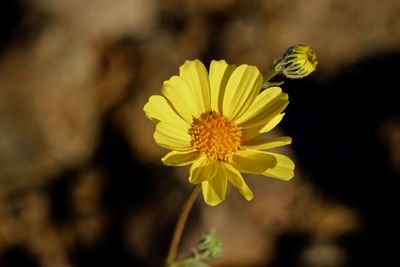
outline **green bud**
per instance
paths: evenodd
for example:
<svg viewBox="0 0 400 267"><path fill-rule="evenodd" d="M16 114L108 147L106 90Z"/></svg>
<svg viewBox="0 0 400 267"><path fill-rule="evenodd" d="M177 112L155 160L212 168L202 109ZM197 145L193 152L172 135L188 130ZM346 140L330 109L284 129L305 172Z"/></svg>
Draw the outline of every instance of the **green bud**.
<svg viewBox="0 0 400 267"><path fill-rule="evenodd" d="M277 73L281 73L288 78L293 79L297 79L305 77L312 73L315 69L317 64L317 58L315 53L311 50L310 46L302 44L298 44L287 49L283 56L278 60L276 62L274 66L274 71Z"/></svg>

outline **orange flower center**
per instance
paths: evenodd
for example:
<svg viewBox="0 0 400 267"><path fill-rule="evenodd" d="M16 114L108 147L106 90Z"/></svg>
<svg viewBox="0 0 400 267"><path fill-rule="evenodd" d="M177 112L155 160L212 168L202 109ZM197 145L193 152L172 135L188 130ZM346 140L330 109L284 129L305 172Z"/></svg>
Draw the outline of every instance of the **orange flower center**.
<svg viewBox="0 0 400 267"><path fill-rule="evenodd" d="M199 118L193 121L192 127L189 131L192 139L192 144L197 149L215 160L226 161L232 154L238 150L241 144L241 131L234 122L228 119L221 114L213 112L205 113Z"/></svg>

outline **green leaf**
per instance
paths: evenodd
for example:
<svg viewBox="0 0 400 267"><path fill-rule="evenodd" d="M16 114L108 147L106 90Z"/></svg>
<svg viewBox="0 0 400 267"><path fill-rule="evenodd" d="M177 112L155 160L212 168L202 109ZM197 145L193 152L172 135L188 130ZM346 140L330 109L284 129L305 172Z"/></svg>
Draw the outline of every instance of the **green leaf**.
<svg viewBox="0 0 400 267"><path fill-rule="evenodd" d="M184 261L173 266L180 267L211 267L211 266L202 262L198 261L194 259L191 259Z"/></svg>

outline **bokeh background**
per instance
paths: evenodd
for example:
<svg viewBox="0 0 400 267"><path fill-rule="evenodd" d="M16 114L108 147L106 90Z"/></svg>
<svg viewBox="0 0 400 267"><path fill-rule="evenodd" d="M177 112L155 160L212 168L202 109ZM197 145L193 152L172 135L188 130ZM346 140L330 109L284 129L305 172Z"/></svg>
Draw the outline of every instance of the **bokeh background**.
<svg viewBox="0 0 400 267"><path fill-rule="evenodd" d="M145 119L142 109L150 94L159 94L162 82L177 72L184 60L197 58L208 64L211 59L226 59L229 63L257 65L265 74L278 56L289 46L300 43L310 44L318 56L318 68L309 78L285 82L284 88L291 100L284 121L272 134L293 136L294 144L280 150L296 160L296 177L288 183L250 175L246 179L256 194L254 200L248 203L234 190L230 190L226 201L214 208L206 206L199 197L191 214L180 252L188 253L200 234L214 226L224 244L222 258L211 262L212 266L239 267L332 267L399 266L398 247L400 221L397 216L400 164L399 68L400 64L400 2L396 0L295 0L291 1L271 0L173 0L169 1L155 0L3 0L0 4L0 265L10 267L162 266L180 207L191 189L187 179L187 169L162 166L160 158L166 151L158 147L152 139L154 125Z"/></svg>

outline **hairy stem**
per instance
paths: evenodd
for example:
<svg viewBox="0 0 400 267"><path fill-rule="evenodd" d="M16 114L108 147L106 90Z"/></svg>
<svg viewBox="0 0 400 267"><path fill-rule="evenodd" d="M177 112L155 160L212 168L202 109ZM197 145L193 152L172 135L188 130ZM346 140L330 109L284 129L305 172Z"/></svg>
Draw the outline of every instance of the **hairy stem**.
<svg viewBox="0 0 400 267"><path fill-rule="evenodd" d="M192 192L186 201L183 206L176 225L172 240L170 244L168 255L167 257L165 266L169 266L175 259L177 255L179 245L180 241L188 216L199 193L201 189L200 185L196 185L195 187L194 185Z"/></svg>

